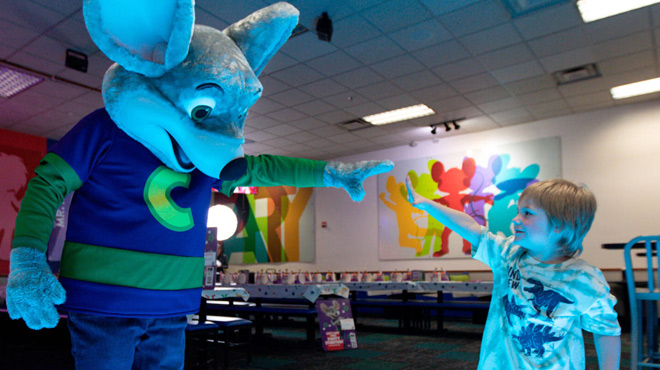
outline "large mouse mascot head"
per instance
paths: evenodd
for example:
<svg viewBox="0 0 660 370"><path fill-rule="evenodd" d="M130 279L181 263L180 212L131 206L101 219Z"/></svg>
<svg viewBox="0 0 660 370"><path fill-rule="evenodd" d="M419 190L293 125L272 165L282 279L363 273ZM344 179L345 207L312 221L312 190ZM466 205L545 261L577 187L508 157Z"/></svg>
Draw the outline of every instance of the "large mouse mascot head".
<svg viewBox="0 0 660 370"><path fill-rule="evenodd" d="M52 148L35 171L17 217L7 291L8 310L12 319L22 318L33 330L57 325L59 308L67 311L76 368L124 368L112 359L138 363L140 358L164 358L160 353L142 357L137 352L149 352L149 342L166 343L174 337L169 353L180 354L185 316L199 310L207 213L212 186L228 194L237 186L331 186L344 188L355 201L364 197L363 181L370 176L392 169L391 161L369 161L349 164L306 160L269 155L243 156L243 127L247 112L260 96L263 88L257 77L297 24L298 11L287 3L278 3L256 12L222 31L195 24L193 0L84 0L83 11L89 33L96 44L114 63L105 74L102 91L105 106L84 118ZM54 278L46 263L45 252L55 213L63 198L74 190L59 279ZM172 329L170 334L157 338L163 327L148 330L154 322ZM116 323L117 318L130 318L138 321ZM107 349L124 348L124 352L114 352ZM158 362L154 368L170 368Z"/></svg>

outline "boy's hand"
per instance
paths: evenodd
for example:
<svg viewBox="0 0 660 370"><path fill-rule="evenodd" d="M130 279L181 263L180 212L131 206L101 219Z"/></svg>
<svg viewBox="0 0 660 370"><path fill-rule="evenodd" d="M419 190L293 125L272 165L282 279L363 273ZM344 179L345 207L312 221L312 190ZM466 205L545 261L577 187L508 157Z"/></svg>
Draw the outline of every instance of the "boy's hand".
<svg viewBox="0 0 660 370"><path fill-rule="evenodd" d="M410 176L408 175L406 178L406 187L408 194L408 200L413 206L417 208L422 209L421 204L426 198L423 197L416 192L413 187L412 181Z"/></svg>

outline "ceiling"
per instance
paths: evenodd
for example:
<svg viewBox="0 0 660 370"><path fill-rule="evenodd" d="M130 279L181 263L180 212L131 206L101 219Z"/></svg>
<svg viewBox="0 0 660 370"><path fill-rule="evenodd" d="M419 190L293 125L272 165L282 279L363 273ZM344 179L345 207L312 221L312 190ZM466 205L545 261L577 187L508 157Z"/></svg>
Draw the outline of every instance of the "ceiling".
<svg viewBox="0 0 660 370"><path fill-rule="evenodd" d="M300 23L313 31L316 18L326 10L335 25L331 43L320 41L312 31L291 38L275 56L260 76L264 89L263 97L251 108L245 128L247 154L267 153L318 159L327 159L403 145L417 141L494 129L579 112L659 98L659 93L615 102L610 96L609 87L658 77L660 41L660 6L656 5L587 24L580 19L574 0L564 1L514 18L500 0L292 0L292 4L301 11ZM103 104L100 91L103 74L111 63L92 42L84 26L80 0L0 0L0 63L16 65L50 76L41 83L8 99L0 98L0 128L56 139L60 138L82 117ZM268 0L217 1L199 0L196 5L196 22L221 29L254 11L275 2ZM362 116L422 103L437 111L435 115L378 127L349 131L340 124ZM551 73L595 62L601 77L558 86ZM64 67L65 49L73 49L89 55L89 70L85 73ZM428 125L461 118L460 129L447 132L442 127L434 137Z"/></svg>

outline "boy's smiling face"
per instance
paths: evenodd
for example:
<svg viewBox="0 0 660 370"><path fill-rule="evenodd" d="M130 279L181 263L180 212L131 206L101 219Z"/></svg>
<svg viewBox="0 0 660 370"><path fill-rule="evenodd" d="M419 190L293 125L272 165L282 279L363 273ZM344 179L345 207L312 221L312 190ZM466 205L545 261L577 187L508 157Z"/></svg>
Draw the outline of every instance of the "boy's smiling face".
<svg viewBox="0 0 660 370"><path fill-rule="evenodd" d="M523 200L518 203L518 214L513 220L515 239L515 243L528 250L529 255L541 262L548 263L557 263L569 259L564 256L558 255L559 249L557 245L559 234L557 229L553 227L545 211L530 200Z"/></svg>

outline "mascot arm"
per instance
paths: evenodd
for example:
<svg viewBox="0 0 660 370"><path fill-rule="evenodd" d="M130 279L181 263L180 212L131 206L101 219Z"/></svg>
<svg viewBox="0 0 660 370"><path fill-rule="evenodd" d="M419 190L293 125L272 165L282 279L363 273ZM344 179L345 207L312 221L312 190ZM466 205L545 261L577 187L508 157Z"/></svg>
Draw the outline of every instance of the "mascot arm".
<svg viewBox="0 0 660 370"><path fill-rule="evenodd" d="M270 155L261 155L257 157L247 156L248 166L246 174L240 178L234 181L223 182L221 191L225 194L231 194L236 186L269 186L284 185L300 187L337 187L345 189L354 201L359 201L363 199L365 194L362 183L368 177L389 171L393 168L393 163L389 161L367 161L352 163L330 162L319 161Z"/></svg>
<svg viewBox="0 0 660 370"><path fill-rule="evenodd" d="M62 158L50 152L35 170L36 176L30 180L17 217L13 247L10 258L10 271L7 287L7 307L11 319L23 318L29 328L36 329L56 327L59 317L55 305L64 303L66 293L48 266L46 258L47 245L52 229L56 211L66 195L81 186L80 180L73 170Z"/></svg>

